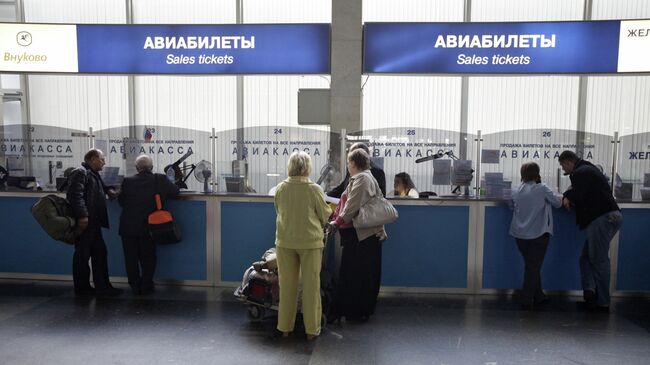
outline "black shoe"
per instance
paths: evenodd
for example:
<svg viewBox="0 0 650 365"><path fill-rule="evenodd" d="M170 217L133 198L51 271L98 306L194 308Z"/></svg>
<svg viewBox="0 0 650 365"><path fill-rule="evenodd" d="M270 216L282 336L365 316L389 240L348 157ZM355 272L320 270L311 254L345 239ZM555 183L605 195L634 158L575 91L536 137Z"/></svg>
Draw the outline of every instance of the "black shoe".
<svg viewBox="0 0 650 365"><path fill-rule="evenodd" d="M610 307L608 306L603 306L597 305L592 309L596 312L601 313L610 313Z"/></svg>
<svg viewBox="0 0 650 365"><path fill-rule="evenodd" d="M118 288L110 287L105 289L100 290L96 290L96 296L101 297L114 297L123 294L124 290Z"/></svg>
<svg viewBox="0 0 650 365"><path fill-rule="evenodd" d="M578 310L589 311L595 311L593 310L597 307L596 306L595 302L576 302L576 307Z"/></svg>
<svg viewBox="0 0 650 365"><path fill-rule="evenodd" d="M74 290L76 296L94 296L96 293L95 289L91 287L87 287L89 288L77 289Z"/></svg>
<svg viewBox="0 0 650 365"><path fill-rule="evenodd" d="M549 303L549 298L545 296L541 299L533 301L535 306L540 306L545 305Z"/></svg>
<svg viewBox="0 0 650 365"><path fill-rule="evenodd" d="M520 305L522 310L527 311L533 311L535 309L533 304L531 303L523 303Z"/></svg>
<svg viewBox="0 0 650 365"><path fill-rule="evenodd" d="M139 295L150 295L154 293L155 291L156 290L152 287L148 288L141 288L140 291Z"/></svg>
<svg viewBox="0 0 650 365"><path fill-rule="evenodd" d="M595 290L588 289L583 291L583 297L585 302L588 303L594 303L595 305L596 299L597 299Z"/></svg>

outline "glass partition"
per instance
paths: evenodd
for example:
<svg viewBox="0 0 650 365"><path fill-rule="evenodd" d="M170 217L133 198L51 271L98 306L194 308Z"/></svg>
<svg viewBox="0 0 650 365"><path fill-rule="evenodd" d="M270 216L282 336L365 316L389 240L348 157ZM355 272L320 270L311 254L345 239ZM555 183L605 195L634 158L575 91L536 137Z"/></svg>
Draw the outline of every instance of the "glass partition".
<svg viewBox="0 0 650 365"><path fill-rule="evenodd" d="M622 200L630 199L639 200L650 200L650 167L647 162L650 158L650 133L639 133L621 137L620 140L617 164L617 174L615 182L615 195L617 199Z"/></svg>
<svg viewBox="0 0 650 365"><path fill-rule="evenodd" d="M481 190L485 195L499 197L491 194L491 190L496 191L496 195L501 195L498 188L493 187L500 184L504 189L510 189L519 185L520 179L520 168L523 163L534 162L540 166L541 180L557 192L564 192L570 185L570 180L563 173L558 162L559 155L565 150L580 151L579 145L584 145L583 158L597 166L609 177L612 170L612 136L589 133L582 134L575 131L558 129L528 129L493 133L482 136L481 149Z"/></svg>
<svg viewBox="0 0 650 365"><path fill-rule="evenodd" d="M456 131L409 127L397 127L365 130L348 137L349 142L362 141L369 144L373 163L383 168L386 176L387 190L387 195L392 196L394 176L399 173L404 172L408 173L413 181L418 192L434 192L440 196L449 195L455 187L453 183L452 169L454 156L460 158L461 135ZM438 165L438 171L434 180L434 167ZM444 173L439 175L443 169Z"/></svg>

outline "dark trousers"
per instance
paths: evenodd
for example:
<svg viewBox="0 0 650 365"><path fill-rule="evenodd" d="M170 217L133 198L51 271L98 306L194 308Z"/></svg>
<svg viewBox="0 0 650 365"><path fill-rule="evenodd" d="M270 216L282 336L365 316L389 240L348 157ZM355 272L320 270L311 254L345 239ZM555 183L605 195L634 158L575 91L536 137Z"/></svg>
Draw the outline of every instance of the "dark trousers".
<svg viewBox="0 0 650 365"><path fill-rule="evenodd" d="M547 249L550 237L548 233L534 239L517 239L517 245L523 257L525 266L523 285L521 293L521 298L522 304L533 304L544 299L546 294L542 291L541 278L541 270Z"/></svg>
<svg viewBox="0 0 650 365"><path fill-rule="evenodd" d="M75 251L73 257L73 278L75 290L86 290L91 288L89 281L90 279L90 268L88 262L90 258L92 265L92 272L95 289L100 290L104 290L110 288L107 259L107 251L105 243L102 236L101 227L95 224L91 223L81 235L75 245Z"/></svg>
<svg viewBox="0 0 650 365"><path fill-rule="evenodd" d="M380 275L381 269L376 267L377 264L381 265L381 247L377 237L373 236L359 242L354 228L339 230L343 247L339 275L339 280L335 303L335 314L350 319L357 319L371 315L375 310L378 288L376 275Z"/></svg>
<svg viewBox="0 0 650 365"><path fill-rule="evenodd" d="M153 279L157 260L156 253L156 246L149 236L123 236L122 239L128 281L132 289L137 292L141 291L148 291L153 290L154 286Z"/></svg>

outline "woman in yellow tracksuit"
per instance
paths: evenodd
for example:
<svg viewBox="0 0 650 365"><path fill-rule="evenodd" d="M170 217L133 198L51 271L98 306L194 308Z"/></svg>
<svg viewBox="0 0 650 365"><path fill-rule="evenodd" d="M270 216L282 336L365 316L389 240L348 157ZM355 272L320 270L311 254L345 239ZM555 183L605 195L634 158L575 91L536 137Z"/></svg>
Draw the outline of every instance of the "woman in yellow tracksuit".
<svg viewBox="0 0 650 365"><path fill-rule="evenodd" d="M293 152L288 161L288 178L278 185L275 193L276 225L276 247L280 292L279 312L277 329L286 337L294 330L296 314L298 282L301 273L302 279L302 311L307 338L312 339L320 334L321 321L320 273L324 242L323 226L328 222L331 210L324 200L323 189L308 178L311 172L311 160L309 154L302 152Z"/></svg>

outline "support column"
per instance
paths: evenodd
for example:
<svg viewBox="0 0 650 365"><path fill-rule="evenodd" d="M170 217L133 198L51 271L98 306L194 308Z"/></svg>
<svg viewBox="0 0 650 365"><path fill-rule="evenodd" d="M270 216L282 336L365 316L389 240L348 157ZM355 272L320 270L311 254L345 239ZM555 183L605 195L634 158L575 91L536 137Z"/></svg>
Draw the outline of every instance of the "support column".
<svg viewBox="0 0 650 365"><path fill-rule="evenodd" d="M137 134L136 125L137 120L135 106L135 84L134 75L127 76L128 80L128 88L127 92L128 104L128 111L129 139L133 140L137 138ZM133 24L133 7L132 0L125 0L126 24Z"/></svg>
<svg viewBox="0 0 650 365"><path fill-rule="evenodd" d="M342 159L340 148L340 134L342 129L346 129L349 133L363 130L361 118L362 112L361 85L362 63L362 0L332 0L331 59L331 68L330 105L331 109L330 132L330 164L341 178L340 168Z"/></svg>
<svg viewBox="0 0 650 365"><path fill-rule="evenodd" d="M461 99L460 122L460 136L458 156L462 160L468 159L467 153L469 141L467 137L468 133L468 98L469 80L469 76L461 76ZM471 22L471 0L464 0L464 13L463 22Z"/></svg>
<svg viewBox="0 0 650 365"><path fill-rule="evenodd" d="M579 156L583 156L584 152L584 147L586 123L587 96L588 86L588 76L579 76L578 105L576 131L576 152ZM587 21L592 19L592 0L584 0L583 20Z"/></svg>
<svg viewBox="0 0 650 365"><path fill-rule="evenodd" d="M29 76L26 74L20 74L20 86L22 95L21 98L21 124L24 126L23 131L23 135L24 145L27 151L30 151L32 146L31 139L31 123L29 83ZM16 18L18 22L25 23L25 12L23 0L16 0L15 4L16 6ZM25 172L25 176L33 176L33 166L31 155L28 159L23 157Z"/></svg>
<svg viewBox="0 0 650 365"><path fill-rule="evenodd" d="M236 75L236 98L237 106L236 110L237 126L236 136L237 144L236 143L237 151L237 160L243 160L244 134L244 84L243 75ZM243 16L243 0L236 0L236 24L243 24L244 21Z"/></svg>

